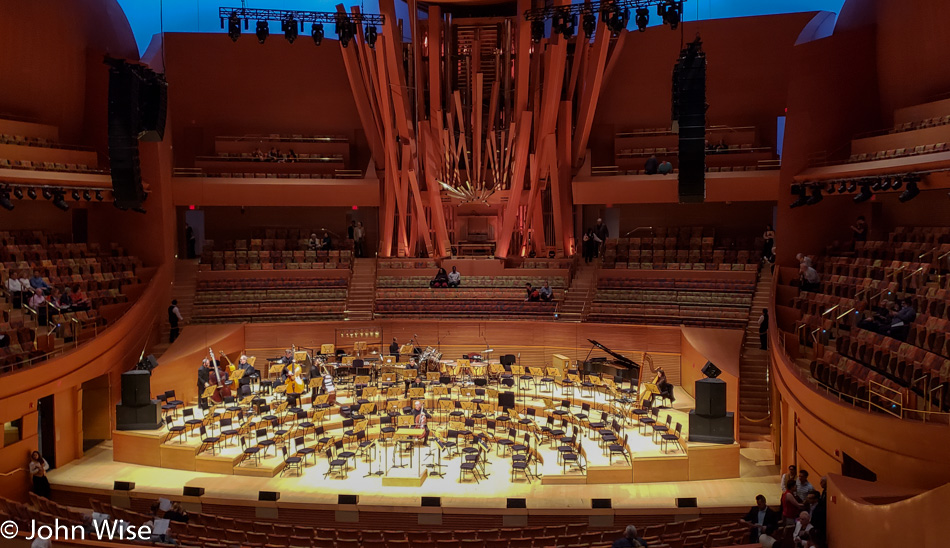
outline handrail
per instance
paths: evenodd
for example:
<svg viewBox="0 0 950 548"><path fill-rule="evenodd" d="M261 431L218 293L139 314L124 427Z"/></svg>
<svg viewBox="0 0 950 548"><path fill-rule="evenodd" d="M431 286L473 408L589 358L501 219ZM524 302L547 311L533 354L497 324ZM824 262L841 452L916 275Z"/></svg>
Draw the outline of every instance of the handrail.
<svg viewBox="0 0 950 548"><path fill-rule="evenodd" d="M24 467L20 467L5 473L0 473L0 477L8 477L18 472L25 472L28 470Z"/></svg>

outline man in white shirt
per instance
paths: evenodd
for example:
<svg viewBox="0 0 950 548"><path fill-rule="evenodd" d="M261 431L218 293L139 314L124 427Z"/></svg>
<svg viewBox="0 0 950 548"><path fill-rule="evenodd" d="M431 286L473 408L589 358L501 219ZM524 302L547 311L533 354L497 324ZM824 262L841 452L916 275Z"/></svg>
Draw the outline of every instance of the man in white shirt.
<svg viewBox="0 0 950 548"><path fill-rule="evenodd" d="M19 278L18 277L16 272L12 272L6 283L6 289L10 292L12 301L14 308L20 308L22 301L22 293L23 289Z"/></svg>
<svg viewBox="0 0 950 548"><path fill-rule="evenodd" d="M797 521L793 535L793 539L796 546L801 546L803 547L807 545L807 539L809 539L814 526L810 522L810 514L806 511L802 511Z"/></svg>
<svg viewBox="0 0 950 548"><path fill-rule="evenodd" d="M804 263L800 265L801 285L801 290L806 291L817 292L820 288L820 278L815 268Z"/></svg>
<svg viewBox="0 0 950 548"><path fill-rule="evenodd" d="M796 494L799 500L804 501L809 493L815 489L809 482L808 479L809 474L807 470L801 469L799 472L799 476L796 482Z"/></svg>
<svg viewBox="0 0 950 548"><path fill-rule="evenodd" d="M453 266L451 272L448 273L448 287L458 287L460 284L461 275L457 270L455 266Z"/></svg>
<svg viewBox="0 0 950 548"><path fill-rule="evenodd" d="M541 301L551 301L553 298L553 291L549 286L548 282L545 282L539 292Z"/></svg>

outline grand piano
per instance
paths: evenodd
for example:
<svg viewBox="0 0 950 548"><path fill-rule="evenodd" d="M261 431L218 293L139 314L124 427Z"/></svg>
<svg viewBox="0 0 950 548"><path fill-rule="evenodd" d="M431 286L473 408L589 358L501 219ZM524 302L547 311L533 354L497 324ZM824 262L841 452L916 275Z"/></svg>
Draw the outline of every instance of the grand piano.
<svg viewBox="0 0 950 548"><path fill-rule="evenodd" d="M613 351L604 345L593 339L587 339L593 345L590 350L587 357L584 362L584 370L585 374L599 375L604 373L618 377L636 384L639 380L641 365L623 355ZM590 355L596 347L608 354L611 358L605 356L590 358Z"/></svg>

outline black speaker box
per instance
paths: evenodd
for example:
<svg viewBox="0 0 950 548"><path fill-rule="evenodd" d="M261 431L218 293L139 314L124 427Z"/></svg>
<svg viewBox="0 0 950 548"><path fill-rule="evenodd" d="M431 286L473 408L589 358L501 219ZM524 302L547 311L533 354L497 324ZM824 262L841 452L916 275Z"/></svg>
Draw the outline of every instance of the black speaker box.
<svg viewBox="0 0 950 548"><path fill-rule="evenodd" d="M141 406L150 403L150 375L149 371L141 370L133 370L121 374L121 403L126 406Z"/></svg>
<svg viewBox="0 0 950 548"><path fill-rule="evenodd" d="M139 136L140 140L148 142L159 142L163 140L166 119L167 105L167 84L163 76L146 69L145 79L141 86L139 103L141 124Z"/></svg>
<svg viewBox="0 0 950 548"><path fill-rule="evenodd" d="M703 368L702 367L701 372L705 377L712 378L716 378L720 376L723 371L710 361L707 361Z"/></svg>
<svg viewBox="0 0 950 548"><path fill-rule="evenodd" d="M119 481L114 481L114 491L130 491L135 489L135 482Z"/></svg>
<svg viewBox="0 0 950 548"><path fill-rule="evenodd" d="M441 497L421 496L421 507L441 507Z"/></svg>
<svg viewBox="0 0 950 548"><path fill-rule="evenodd" d="M280 492L263 491L259 491L259 496L258 501L278 501L280 497Z"/></svg>
<svg viewBox="0 0 950 548"><path fill-rule="evenodd" d="M204 495L205 491L204 487L192 487L184 486L183 489L183 496L199 497Z"/></svg>
<svg viewBox="0 0 950 548"><path fill-rule="evenodd" d="M607 509L612 508L612 499L591 499L591 509Z"/></svg>
<svg viewBox="0 0 950 548"><path fill-rule="evenodd" d="M161 415L161 407L158 400L153 400L144 405L138 406L131 406L122 404L116 405L116 429L121 431L132 430L154 430L160 428L162 424Z"/></svg>
<svg viewBox="0 0 950 548"><path fill-rule="evenodd" d="M730 444L734 443L734 413L728 413L724 416L718 417L710 417L697 414L695 410L691 410L689 416L689 432L688 441L693 442L699 442L725 444Z"/></svg>
<svg viewBox="0 0 950 548"><path fill-rule="evenodd" d="M676 504L677 508L693 508L697 507L697 499L694 497L690 497L686 498L676 498Z"/></svg>
<svg viewBox="0 0 950 548"><path fill-rule="evenodd" d="M498 406L507 409L515 409L515 393L513 392L504 391L498 393Z"/></svg>
<svg viewBox="0 0 950 548"><path fill-rule="evenodd" d="M358 504L358 495L352 495L338 494L338 504L354 505Z"/></svg>
<svg viewBox="0 0 950 548"><path fill-rule="evenodd" d="M709 417L721 417L726 415L726 395L727 389L725 381L720 379L708 378L695 381L695 412L699 415Z"/></svg>
<svg viewBox="0 0 950 548"><path fill-rule="evenodd" d="M526 499L522 498L508 498L507 500L506 507L510 509L526 508Z"/></svg>

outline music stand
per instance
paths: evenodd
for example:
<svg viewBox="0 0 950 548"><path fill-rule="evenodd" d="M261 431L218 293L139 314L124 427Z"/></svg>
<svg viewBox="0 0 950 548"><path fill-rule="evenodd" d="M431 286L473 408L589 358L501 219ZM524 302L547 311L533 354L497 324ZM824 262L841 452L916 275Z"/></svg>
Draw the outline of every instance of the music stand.
<svg viewBox="0 0 950 548"><path fill-rule="evenodd" d="M369 468L369 472L363 476L365 478L383 474L381 469L374 473L373 470L373 461L375 460L375 456L368 460ZM366 447L366 451L372 449L374 455L378 456L378 451L376 448L376 441L374 440L371 445Z"/></svg>
<svg viewBox="0 0 950 548"><path fill-rule="evenodd" d="M435 440L439 448L435 453L437 456L437 463L427 465L427 467L431 467L433 470L430 475L433 476L437 476L444 479L445 474L440 470L445 467L442 463L442 452L446 449L444 444L440 438L434 437Z"/></svg>

